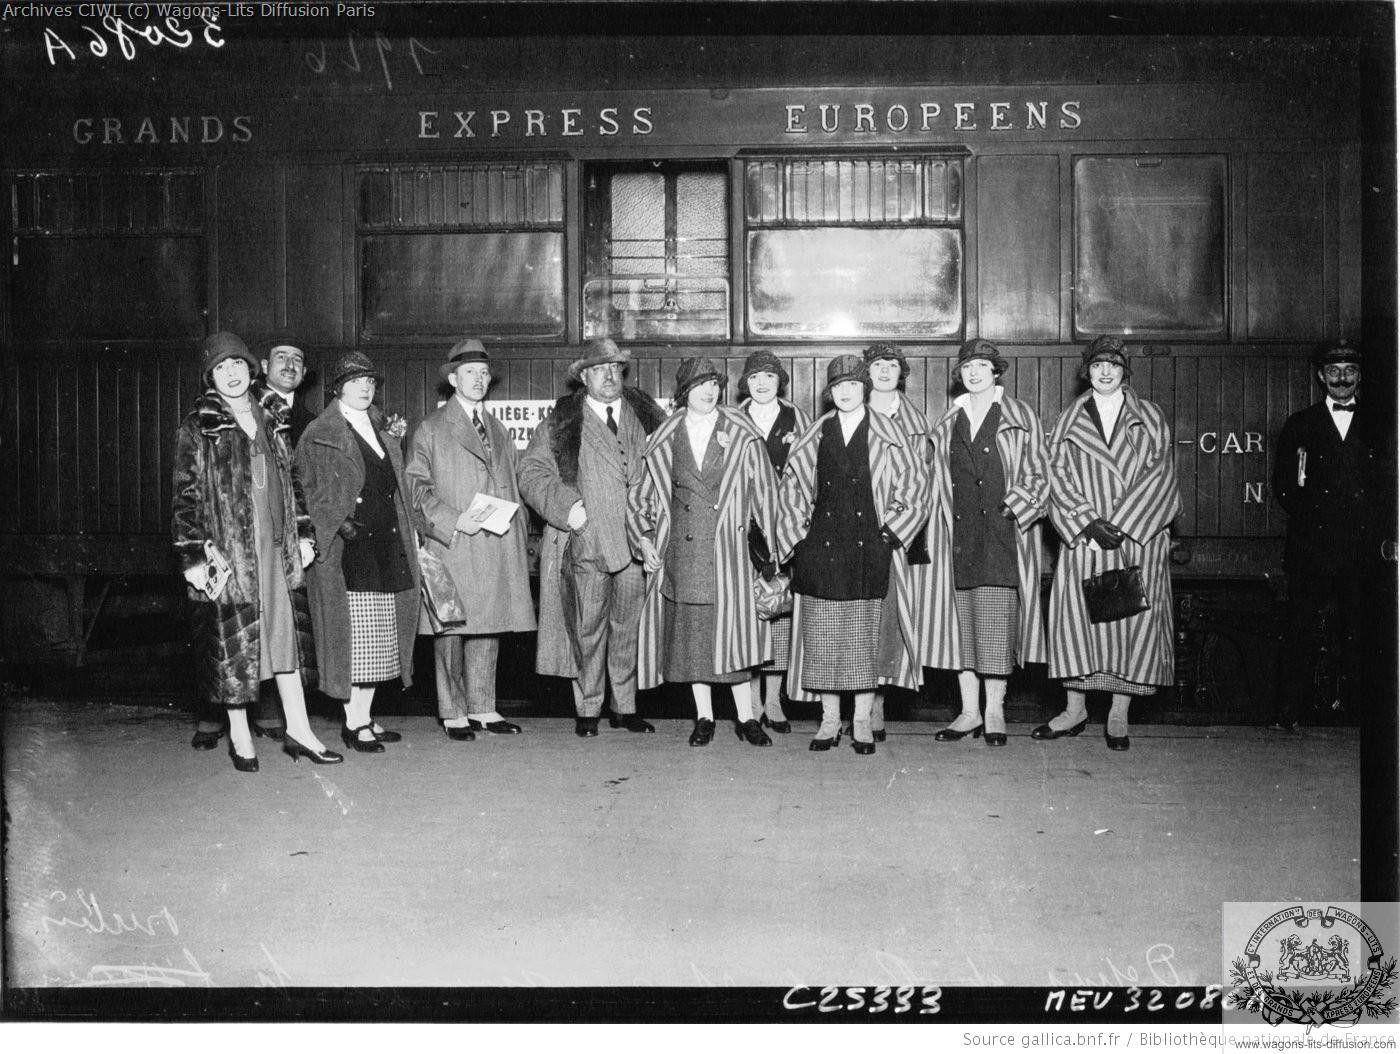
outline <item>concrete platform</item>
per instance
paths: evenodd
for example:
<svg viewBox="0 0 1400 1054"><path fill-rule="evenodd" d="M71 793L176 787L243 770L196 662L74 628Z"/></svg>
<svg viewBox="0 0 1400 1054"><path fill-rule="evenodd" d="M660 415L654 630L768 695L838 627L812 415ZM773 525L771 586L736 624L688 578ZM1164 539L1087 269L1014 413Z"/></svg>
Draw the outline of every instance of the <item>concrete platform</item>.
<svg viewBox="0 0 1400 1054"><path fill-rule="evenodd" d="M655 736L603 729L597 740L578 740L570 719L523 719L524 735L449 742L430 717L387 718L405 742L330 768L294 762L260 739L261 773L236 773L224 751L193 752L186 716L152 707L11 700L5 709L7 984L25 986L157 984L461 986L903 984L1209 984L1221 980L1220 903L1237 900L1357 900L1359 888L1358 731L1334 727L1285 738L1252 728L1141 727L1126 754L1107 751L1098 725L1079 738L1039 744L1015 724L1007 748L933 742L933 724L898 723L873 757L807 751L811 722L764 750L743 744L724 723L709 748L688 748L689 721L660 721ZM337 727L316 717L317 733L338 749Z"/></svg>

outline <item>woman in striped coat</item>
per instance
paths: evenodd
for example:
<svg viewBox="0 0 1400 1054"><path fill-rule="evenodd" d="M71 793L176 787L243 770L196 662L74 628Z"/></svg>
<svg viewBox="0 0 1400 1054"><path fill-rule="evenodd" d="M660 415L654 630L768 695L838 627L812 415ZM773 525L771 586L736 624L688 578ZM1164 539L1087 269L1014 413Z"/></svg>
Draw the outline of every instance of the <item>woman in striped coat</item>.
<svg viewBox="0 0 1400 1054"><path fill-rule="evenodd" d="M959 351L957 374L964 391L933 428L934 480L939 496L929 530L933 591L923 661L930 666L957 670L962 712L934 738L947 742L985 731L988 746L1005 746L1004 697L1013 666L1045 661L1045 632L1040 610L1041 520L1047 509L1050 491L1042 426L1034 410L996 383L1008 366L997 348L985 339L968 340ZM985 719L979 702L985 685Z"/></svg>
<svg viewBox="0 0 1400 1054"><path fill-rule="evenodd" d="M931 458L928 418L903 396L911 367L899 346L887 343L877 343L866 348L863 355L870 381L869 407L871 411L886 416L906 437L912 453L927 464ZM893 555L895 574L908 581L910 593L919 609L925 608L933 585L925 546L917 542L907 550L898 548ZM872 708L871 722L874 741L885 741L884 692L877 690Z"/></svg>
<svg viewBox="0 0 1400 1054"><path fill-rule="evenodd" d="M747 413L764 437L764 446L776 475L781 478L793 443L812 422L809 415L782 396L790 378L781 360L772 351L757 351L747 357L739 383L741 393L746 392L747 396L738 409ZM759 714L760 724L784 734L792 730L782 704L782 683L790 649L792 616L787 612L768 621L772 639L773 660L751 676L750 689L754 707Z"/></svg>
<svg viewBox="0 0 1400 1054"><path fill-rule="evenodd" d="M1081 371L1091 386L1061 414L1053 434L1051 455L1052 521L1063 539L1050 602L1050 676L1066 682L1067 709L1031 734L1039 740L1078 735L1086 725L1085 691L1098 690L1113 693L1105 734L1109 749L1128 750L1128 703L1174 681L1173 597L1168 566L1170 523L1181 507L1170 431L1161 409L1123 385L1130 373L1126 348L1119 338L1102 336L1085 351ZM1090 622L1083 594L1083 580L1103 570L1140 565L1150 608L1125 619L1097 624Z"/></svg>
<svg viewBox="0 0 1400 1054"><path fill-rule="evenodd" d="M795 443L781 485L776 553L780 562L793 561L794 621L789 666L789 695L795 699L822 701L822 723L809 749L824 751L840 742L839 697L844 690L856 693L852 744L860 755L875 752L870 716L876 691L883 683L918 689L923 678L916 651L915 606L907 576L900 574L892 551L912 545L929 516L930 486L925 463L913 454L904 434L882 414L869 413L864 401L871 381L862 357L844 354L830 362L826 392L836 408L820 417Z"/></svg>
<svg viewBox="0 0 1400 1054"><path fill-rule="evenodd" d="M644 454L642 475L628 490L627 523L629 542L648 575L640 628L638 684L643 690L665 681L690 683L698 714L689 744L704 747L714 734L711 684L729 684L734 698L740 736L755 746L772 744L753 715L749 672L772 658L769 626L759 618L755 600L755 572L748 551L748 530L751 520L771 539L777 483L760 434L747 415L718 405L724 374L707 358L694 358L683 361L677 372L674 402L680 408L650 436Z"/></svg>

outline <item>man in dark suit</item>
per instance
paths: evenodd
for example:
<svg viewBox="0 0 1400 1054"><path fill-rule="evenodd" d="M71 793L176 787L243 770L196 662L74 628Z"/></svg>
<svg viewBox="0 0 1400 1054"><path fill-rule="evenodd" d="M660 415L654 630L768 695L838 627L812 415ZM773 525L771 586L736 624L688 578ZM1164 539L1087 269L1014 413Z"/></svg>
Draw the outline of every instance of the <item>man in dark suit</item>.
<svg viewBox="0 0 1400 1054"><path fill-rule="evenodd" d="M1338 669L1342 671L1340 703L1350 709L1357 701L1362 663L1360 642L1367 581L1380 578L1383 526L1377 511L1382 503L1379 449L1358 399L1361 376L1361 353L1344 342L1322 349L1314 358L1317 378L1327 391L1325 399L1289 417L1278 438L1273 471L1273 493L1288 514L1285 559L1288 593L1283 677L1272 731L1295 733L1313 694L1318 657L1317 627L1327 613L1335 611Z"/></svg>
<svg viewBox="0 0 1400 1054"><path fill-rule="evenodd" d="M303 351L288 338L274 338L270 342L261 363L268 384L289 406L288 421L292 446L296 446L305 428L318 415L319 410L309 406L304 396L299 396L297 390L306 378L305 357Z"/></svg>

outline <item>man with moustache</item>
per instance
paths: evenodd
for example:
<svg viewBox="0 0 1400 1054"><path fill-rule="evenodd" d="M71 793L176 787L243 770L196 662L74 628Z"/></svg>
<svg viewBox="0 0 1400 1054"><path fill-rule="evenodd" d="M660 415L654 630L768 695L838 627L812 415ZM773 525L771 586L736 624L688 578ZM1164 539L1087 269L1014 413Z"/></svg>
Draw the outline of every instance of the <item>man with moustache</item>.
<svg viewBox="0 0 1400 1054"><path fill-rule="evenodd" d="M634 732L653 732L653 727L636 713L638 638L644 591L643 568L632 556L625 520L628 486L639 478L646 439L666 417L649 396L622 383L631 354L605 338L589 345L586 355L570 365L569 376L583 388L559 399L547 420L535 431L520 466L520 492L546 522L540 561L540 622L536 668L540 674L571 678L576 709L575 734L584 738L595 737L610 678L613 698L612 725Z"/></svg>
<svg viewBox="0 0 1400 1054"><path fill-rule="evenodd" d="M1285 555L1288 594L1282 677L1277 708L1270 731L1297 733L1315 683L1317 626L1329 609L1335 609L1342 706L1349 708L1359 701L1362 623L1367 582L1381 580L1383 526L1378 511L1382 505L1380 449L1358 397L1361 378L1362 352L1343 341L1314 355L1315 375L1326 391L1325 399L1287 418L1276 445L1273 478L1274 495L1288 514Z"/></svg>
<svg viewBox="0 0 1400 1054"><path fill-rule="evenodd" d="M271 340L261 363L268 385L286 405L291 445L295 447L307 425L318 416L319 410L309 406L304 396L299 397L297 390L306 378L305 357L303 351L289 339L279 337Z"/></svg>
<svg viewBox="0 0 1400 1054"><path fill-rule="evenodd" d="M532 631L535 627L526 554L527 517L523 506L516 509L504 535L487 530L470 510L479 493L522 505L516 477L516 453L508 431L483 405L493 378L488 357L482 341L468 337L453 346L439 376L453 388L454 395L424 419L412 437L405 469L413 506L422 518L426 550L439 558L453 582L467 618L443 626L425 617L419 632L435 632L434 659L439 716L447 736L457 741L471 741L479 731L499 735L520 734L520 726L504 719L496 709L496 676L501 633Z"/></svg>

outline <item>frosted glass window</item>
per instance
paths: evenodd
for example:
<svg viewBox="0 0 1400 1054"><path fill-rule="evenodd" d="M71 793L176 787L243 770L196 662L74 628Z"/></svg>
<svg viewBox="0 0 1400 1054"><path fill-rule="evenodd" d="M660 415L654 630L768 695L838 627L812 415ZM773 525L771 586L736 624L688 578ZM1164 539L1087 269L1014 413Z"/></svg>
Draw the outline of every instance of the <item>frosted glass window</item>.
<svg viewBox="0 0 1400 1054"><path fill-rule="evenodd" d="M947 228L848 228L750 231L748 235L749 304L748 328L755 336L845 338L951 337L961 332L962 249L960 231Z"/></svg>
<svg viewBox="0 0 1400 1054"><path fill-rule="evenodd" d="M1105 157L1077 159L1074 169L1076 279L1075 291L1075 330L1080 337L1106 333L1192 337L1219 336L1225 334L1225 159L1217 156L1163 157Z"/></svg>

